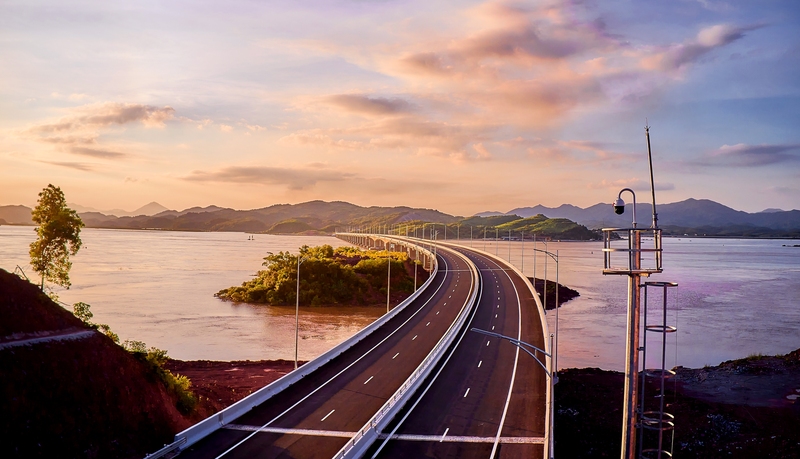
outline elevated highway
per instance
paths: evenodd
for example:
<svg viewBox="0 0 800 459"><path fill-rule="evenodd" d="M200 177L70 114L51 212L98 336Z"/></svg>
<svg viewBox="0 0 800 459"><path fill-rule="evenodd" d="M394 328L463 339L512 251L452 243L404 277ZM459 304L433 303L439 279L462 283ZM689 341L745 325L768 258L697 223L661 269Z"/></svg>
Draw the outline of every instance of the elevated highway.
<svg viewBox="0 0 800 459"><path fill-rule="evenodd" d="M349 348L323 363L313 361L288 376L314 366L305 376L278 388L274 394L237 411L235 416L223 412L176 436L181 458L282 458L389 457L547 457L550 385L541 366L507 342L468 331L474 327L507 335L546 349L543 313L530 285L516 270L488 254L453 245L431 245L426 241L373 235L344 235L339 237L364 246L382 248L394 243L394 250L405 250L435 271L423 290ZM414 377L429 363L429 368L414 383Z"/></svg>
<svg viewBox="0 0 800 459"><path fill-rule="evenodd" d="M515 269L495 257L465 248L451 245L466 256L479 268L481 288L478 303L455 345L437 369L383 435L381 441L376 443L365 457L398 458L404 457L505 458L548 458L549 410L550 381L541 365L504 340L469 331L472 327L494 332L530 343L541 349L549 348L545 341L545 328L542 311L530 285ZM538 356L544 362L550 362L541 352Z"/></svg>

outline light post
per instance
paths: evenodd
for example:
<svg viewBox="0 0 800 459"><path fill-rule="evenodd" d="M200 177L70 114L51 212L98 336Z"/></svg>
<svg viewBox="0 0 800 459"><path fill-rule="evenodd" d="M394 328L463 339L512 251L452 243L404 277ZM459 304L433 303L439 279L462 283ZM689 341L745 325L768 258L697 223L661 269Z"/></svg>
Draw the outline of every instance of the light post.
<svg viewBox="0 0 800 459"><path fill-rule="evenodd" d="M508 260L509 264L513 264L511 262L511 245L512 233L511 229L509 229L508 246Z"/></svg>
<svg viewBox="0 0 800 459"><path fill-rule="evenodd" d="M544 250L534 248L534 256L536 252L541 252L552 259L556 262L556 279L555 302L556 302L555 311L556 316L555 321L555 339L554 356L556 372L557 373L558 328L559 320L558 322L559 302L559 260L558 249L555 253ZM546 290L547 284L547 273L546 275L547 258L545 258L545 274L543 292L543 306L546 312L547 298L547 294ZM534 278L534 284L535 282L535 276ZM546 242L545 244L547 249Z"/></svg>
<svg viewBox="0 0 800 459"><path fill-rule="evenodd" d="M298 369L298 354L299 332L299 297L300 275L300 265L308 258L302 256L298 253L297 262L297 274L296 303L296 322L295 345L295 350L294 369Z"/></svg>
<svg viewBox="0 0 800 459"><path fill-rule="evenodd" d="M388 256L387 259L388 263L387 278L387 314L389 313L390 307L390 294L391 272L391 250L393 250L396 245L392 243L387 246L387 252Z"/></svg>
<svg viewBox="0 0 800 459"><path fill-rule="evenodd" d="M631 228L604 228L604 267L603 274L628 275L626 357L621 455L621 459L633 459L636 455L636 429L646 428L638 416L645 417L643 412L636 411L640 390L637 381L640 364L640 353L644 348L640 347L641 277L662 272L662 259L661 230L658 225L653 174L652 157L649 134L649 126L645 126L652 198L652 225L650 229L637 228L636 213L636 197L634 191L624 187L613 204L614 212L619 215L625 212L625 204L621 197L624 191L630 192L633 198L633 219ZM627 233L627 248L617 248L612 246L613 235L618 231ZM612 261L613 252L622 252L627 254L627 262L625 266L615 266ZM643 248L641 239L643 231L653 234L654 248ZM653 253L655 264L642 265L642 253ZM661 434L659 432L659 444L658 457L661 457ZM651 327L645 323L645 332ZM659 424L658 429L663 429L663 425Z"/></svg>
<svg viewBox="0 0 800 459"><path fill-rule="evenodd" d="M636 444L637 415L636 411L638 395L637 379L639 366L639 339L641 296L639 286L642 273L637 272L641 269L641 233L635 230L637 226L636 217L636 199L634 191L628 188L624 188L619 193L614 205L615 213L623 214L625 205L621 197L622 193L626 191L630 192L633 198L633 217L632 225L633 231L629 231L630 243L633 250L629 253L629 258L627 324L626 355L624 390L623 429L621 459L631 459L635 456Z"/></svg>
<svg viewBox="0 0 800 459"><path fill-rule="evenodd" d="M550 382L550 400L548 400L550 406L549 410L549 428L550 432L549 439L549 453L548 457L552 459L554 456L554 416L555 412L554 393L554 385L558 382L557 369L553 360L553 353L549 354L544 350L537 347L531 344L508 336L493 332L476 328L471 328L470 331L479 333L506 340L525 352L535 360L542 368ZM549 371L546 365L532 352L528 348L540 352L545 356L550 358L551 367ZM551 333L551 350L553 343L553 336Z"/></svg>

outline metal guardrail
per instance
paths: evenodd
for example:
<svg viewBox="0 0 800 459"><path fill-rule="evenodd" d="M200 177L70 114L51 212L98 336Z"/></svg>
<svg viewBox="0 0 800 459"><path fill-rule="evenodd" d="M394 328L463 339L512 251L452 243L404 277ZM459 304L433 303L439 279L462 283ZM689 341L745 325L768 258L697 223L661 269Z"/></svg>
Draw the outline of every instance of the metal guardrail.
<svg viewBox="0 0 800 459"><path fill-rule="evenodd" d="M477 305L478 286L479 278L477 269L471 261L459 253L454 251L454 253L466 262L473 274L472 294L462 309L458 317L417 368L377 412L340 450L333 459L348 459L360 457L377 439L380 431L388 424L408 400L409 395L413 394L429 374L442 355L450 346L458 333L463 327L471 311Z"/></svg>
<svg viewBox="0 0 800 459"><path fill-rule="evenodd" d="M348 350L398 314L424 291L433 281L435 276L431 275L420 287L405 300L389 312L342 343L290 373L215 414L176 435L174 444L179 443L178 450L191 446L222 427L230 423L312 373L316 370ZM426 253L427 256L433 257L433 253L419 246L420 252ZM439 264L434 259L434 274Z"/></svg>
<svg viewBox="0 0 800 459"><path fill-rule="evenodd" d="M162 458L171 453L178 451L180 447L186 443L186 439L184 438L167 445L164 445L164 447L157 451L146 456L145 455L145 459L158 459Z"/></svg>

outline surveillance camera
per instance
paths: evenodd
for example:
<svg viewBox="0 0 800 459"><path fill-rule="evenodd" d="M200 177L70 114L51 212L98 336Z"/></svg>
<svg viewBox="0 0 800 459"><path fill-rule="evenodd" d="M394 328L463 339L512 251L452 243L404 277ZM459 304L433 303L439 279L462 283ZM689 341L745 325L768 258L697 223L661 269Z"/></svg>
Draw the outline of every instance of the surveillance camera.
<svg viewBox="0 0 800 459"><path fill-rule="evenodd" d="M620 198L618 198L614 203L613 205L615 213L619 215L623 214L625 210L625 205L624 201Z"/></svg>

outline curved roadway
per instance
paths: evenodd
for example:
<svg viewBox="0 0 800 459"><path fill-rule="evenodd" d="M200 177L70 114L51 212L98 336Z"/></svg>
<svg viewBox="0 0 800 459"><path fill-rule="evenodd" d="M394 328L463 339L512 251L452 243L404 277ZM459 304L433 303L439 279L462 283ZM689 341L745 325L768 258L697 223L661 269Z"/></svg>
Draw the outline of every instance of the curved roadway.
<svg viewBox="0 0 800 459"><path fill-rule="evenodd" d="M468 331L477 328L513 337L545 349L544 330L537 304L527 283L518 273L502 261L464 247L452 246L467 256L479 269L481 285L479 303L456 346L422 387L422 391L384 433L383 440L377 442L366 457L395 458L491 458L546 457L544 442L547 379L542 367L529 356L505 340ZM545 363L545 357L538 352L538 357Z"/></svg>
<svg viewBox="0 0 800 459"><path fill-rule="evenodd" d="M180 453L182 458L331 458L372 416L392 395L427 355L458 316L477 284L464 260L445 250L440 250L438 256L439 268L431 285L399 314L355 346L307 377L237 419L235 424L228 424Z"/></svg>

